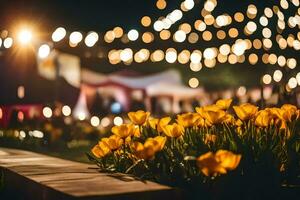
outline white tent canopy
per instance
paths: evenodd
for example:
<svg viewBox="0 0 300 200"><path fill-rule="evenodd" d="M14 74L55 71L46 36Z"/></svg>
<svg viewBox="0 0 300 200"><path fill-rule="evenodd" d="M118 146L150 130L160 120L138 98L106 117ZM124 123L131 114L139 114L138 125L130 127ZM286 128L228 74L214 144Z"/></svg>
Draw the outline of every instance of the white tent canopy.
<svg viewBox="0 0 300 200"><path fill-rule="evenodd" d="M181 79L180 74L178 71L174 70L169 70L159 73L153 75L143 76L132 77L111 73L113 74L105 75L100 73L96 73L86 69L81 70L81 82L87 84L95 85L99 85L112 82L115 83L122 85L129 88L136 89L145 89L150 85L155 84L159 82L166 82L166 81L171 84L177 84L175 85L181 84Z"/></svg>
<svg viewBox="0 0 300 200"><path fill-rule="evenodd" d="M193 89L180 84L171 84L168 82L158 82L158 83L150 85L147 88L146 86L146 91L147 95L151 97L156 96L172 96L176 98L183 99L193 98L199 95L204 92L202 88L200 89Z"/></svg>

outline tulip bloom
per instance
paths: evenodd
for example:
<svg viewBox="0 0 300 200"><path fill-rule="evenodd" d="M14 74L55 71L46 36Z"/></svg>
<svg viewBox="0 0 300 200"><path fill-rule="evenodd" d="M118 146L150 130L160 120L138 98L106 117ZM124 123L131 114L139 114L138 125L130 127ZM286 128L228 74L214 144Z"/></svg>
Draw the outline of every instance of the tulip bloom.
<svg viewBox="0 0 300 200"><path fill-rule="evenodd" d="M177 123L184 127L192 127L197 125L197 120L198 120L202 117L197 113L184 113L186 114L177 115Z"/></svg>
<svg viewBox="0 0 300 200"><path fill-rule="evenodd" d="M236 168L239 164L240 163L241 155L235 154L229 151L225 150L218 150L215 154L211 152L206 153L202 155L197 158L197 165L204 175L209 176L215 176L219 174L225 174L228 172L227 171L236 169Z"/></svg>
<svg viewBox="0 0 300 200"><path fill-rule="evenodd" d="M139 136L139 132L138 128L134 127L136 126L132 124L123 124L119 126L116 126L112 127L111 132L112 130L112 133L124 139L125 138L129 136Z"/></svg>
<svg viewBox="0 0 300 200"><path fill-rule="evenodd" d="M108 138L102 138L101 141L107 145L105 146L108 146L111 151L119 149L122 145L123 145L124 141L122 138L116 135L113 135Z"/></svg>
<svg viewBox="0 0 300 200"><path fill-rule="evenodd" d="M153 159L155 155L157 152L162 150L165 144L166 140L166 138L161 136L158 136L154 138L148 138L144 144L143 144L139 142L134 142L131 144L131 148L134 153L134 155L140 159L149 160L149 159Z"/></svg>
<svg viewBox="0 0 300 200"><path fill-rule="evenodd" d="M249 120L255 116L258 111L258 107L255 106L251 104L247 103L246 103L244 104L243 104L239 106L233 106L233 108L236 114L240 119L244 121Z"/></svg>
<svg viewBox="0 0 300 200"><path fill-rule="evenodd" d="M129 112L128 115L129 118L133 124L137 125L141 125L145 124L145 123L150 115L150 112L146 112L141 110L134 112Z"/></svg>
<svg viewBox="0 0 300 200"><path fill-rule="evenodd" d="M174 137L176 138L182 136L184 133L184 127L176 123L171 124L173 125L168 125L164 127L163 126L163 131L166 136L170 137Z"/></svg>
<svg viewBox="0 0 300 200"><path fill-rule="evenodd" d="M216 104L219 108L223 110L227 110L230 106L232 102L232 99L221 99L217 101Z"/></svg>

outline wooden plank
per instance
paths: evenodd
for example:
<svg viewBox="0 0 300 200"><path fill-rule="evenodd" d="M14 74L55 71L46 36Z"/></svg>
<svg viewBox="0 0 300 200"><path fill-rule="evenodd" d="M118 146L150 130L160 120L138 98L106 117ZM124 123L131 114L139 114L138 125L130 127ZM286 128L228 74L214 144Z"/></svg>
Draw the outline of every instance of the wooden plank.
<svg viewBox="0 0 300 200"><path fill-rule="evenodd" d="M143 182L122 174L115 174L113 177L111 174L99 173L96 167L92 165L74 162L35 153L13 149L0 148L0 166L5 174L4 179L6 187L22 192L27 199L39 199L48 200L52 199L56 200L61 199L141 199L145 200L154 198L179 199L181 196L178 190L149 181Z"/></svg>

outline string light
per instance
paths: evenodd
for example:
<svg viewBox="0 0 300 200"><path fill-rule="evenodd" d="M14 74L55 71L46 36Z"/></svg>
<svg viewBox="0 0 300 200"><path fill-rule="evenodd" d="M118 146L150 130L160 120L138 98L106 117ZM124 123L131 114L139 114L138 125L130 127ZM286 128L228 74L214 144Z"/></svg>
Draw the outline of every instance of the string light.
<svg viewBox="0 0 300 200"><path fill-rule="evenodd" d="M54 42L58 42L62 40L66 35L66 31L65 28L61 27L58 28L54 31L52 35L52 39Z"/></svg>
<svg viewBox="0 0 300 200"><path fill-rule="evenodd" d="M39 58L43 59L47 57L48 57L48 56L50 53L50 49L49 45L45 44L44 44L40 46L38 50L38 54Z"/></svg>

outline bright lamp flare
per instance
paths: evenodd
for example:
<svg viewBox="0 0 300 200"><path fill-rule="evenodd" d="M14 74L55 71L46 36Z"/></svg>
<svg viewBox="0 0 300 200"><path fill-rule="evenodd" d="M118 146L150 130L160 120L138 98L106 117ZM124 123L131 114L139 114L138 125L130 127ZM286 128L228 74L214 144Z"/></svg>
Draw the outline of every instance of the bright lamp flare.
<svg viewBox="0 0 300 200"><path fill-rule="evenodd" d="M74 32L72 32L69 38L70 39L70 43L74 44L78 44L83 38L82 34L80 32L76 31Z"/></svg>
<svg viewBox="0 0 300 200"><path fill-rule="evenodd" d="M133 29L129 31L128 34L128 39L132 41L134 41L138 39L139 35L138 31L134 29Z"/></svg>
<svg viewBox="0 0 300 200"><path fill-rule="evenodd" d="M23 29L25 30L21 30L18 35L18 39L21 44L28 44L32 39L32 32L29 30Z"/></svg>
<svg viewBox="0 0 300 200"><path fill-rule="evenodd" d="M86 36L85 41L86 46L90 47L94 46L97 41L98 41L99 37L97 33L95 32L91 32Z"/></svg>
<svg viewBox="0 0 300 200"><path fill-rule="evenodd" d="M44 44L40 46L38 52L38 54L39 58L43 58L41 59L48 57L48 56L50 53L50 49L49 45L45 44Z"/></svg>
<svg viewBox="0 0 300 200"><path fill-rule="evenodd" d="M52 35L52 39L54 42L58 42L63 39L66 35L66 30L62 27L57 28L55 31L54 31Z"/></svg>

